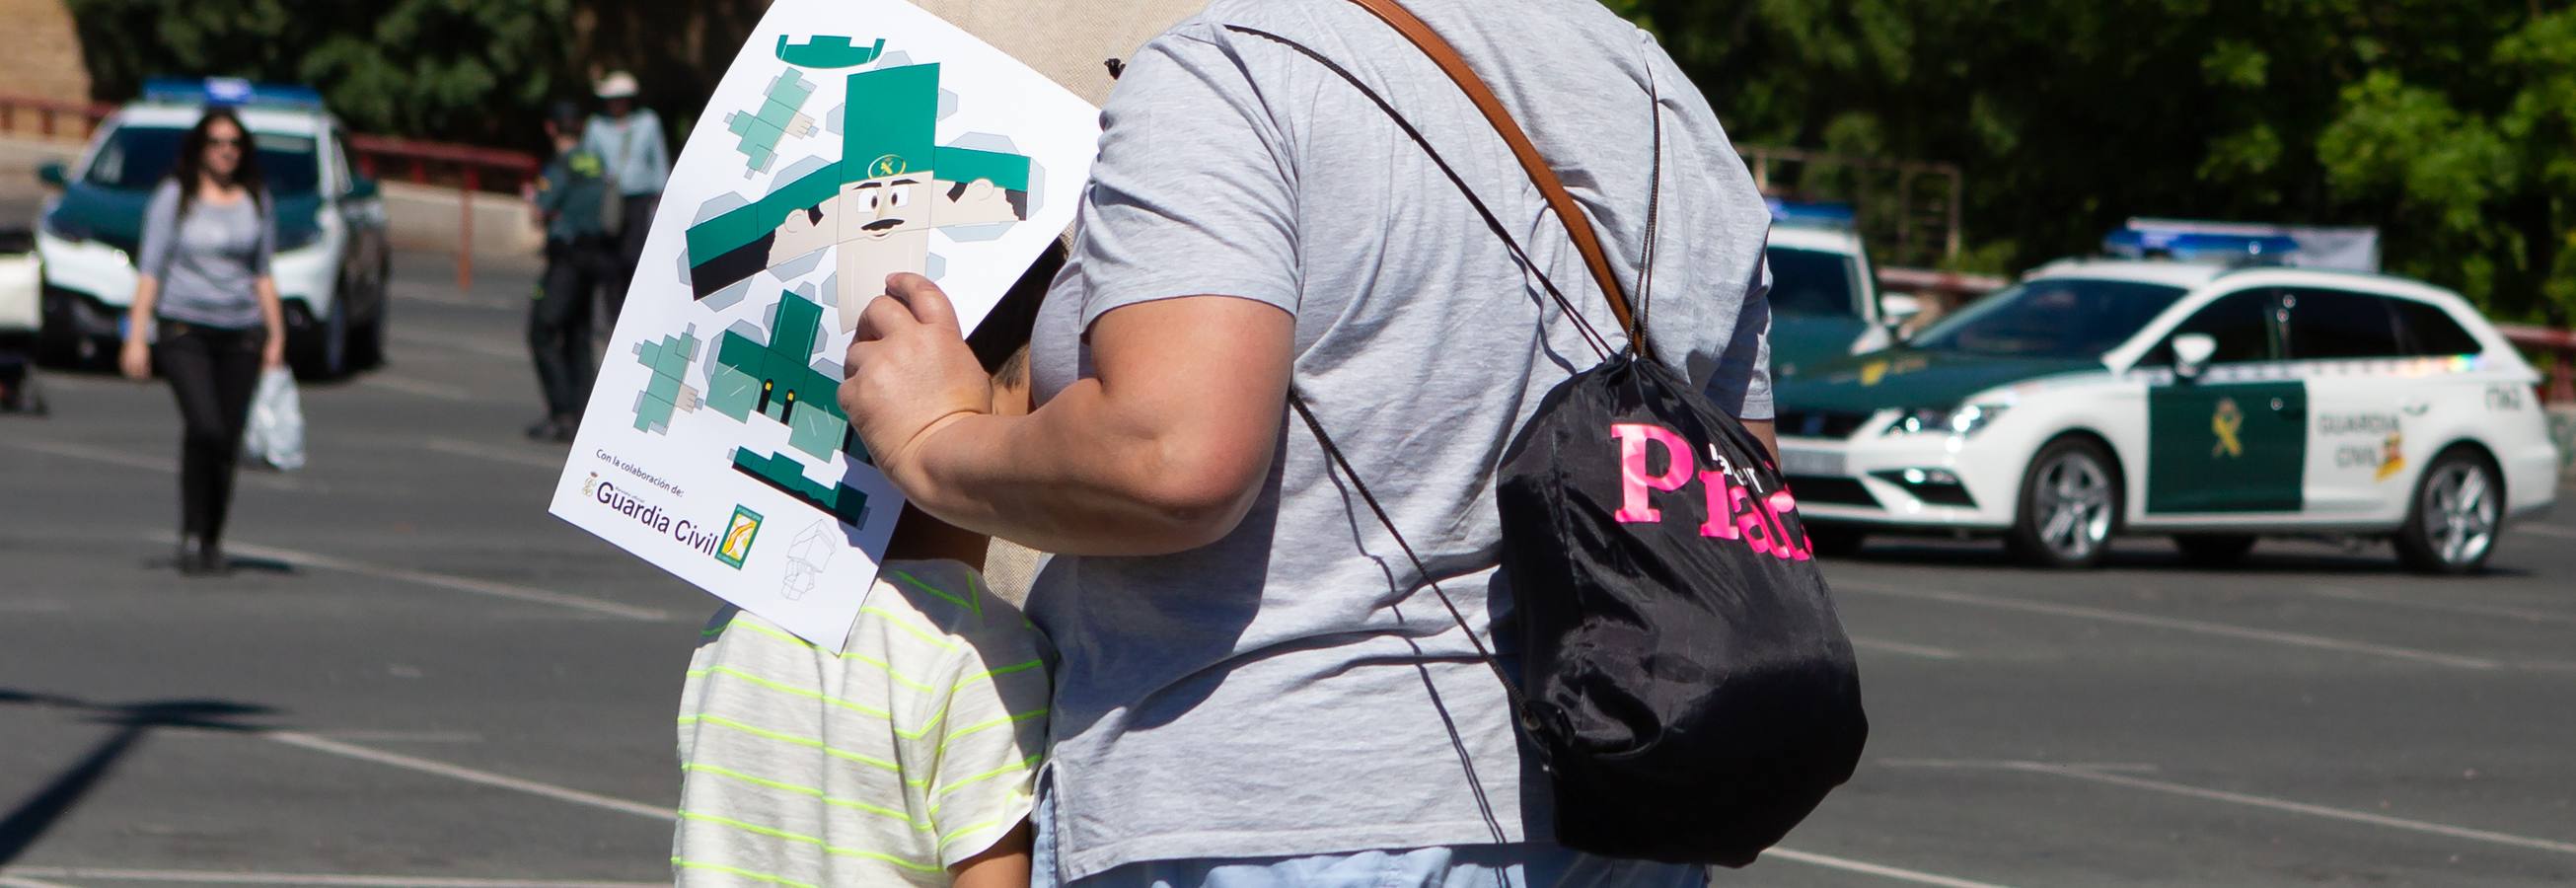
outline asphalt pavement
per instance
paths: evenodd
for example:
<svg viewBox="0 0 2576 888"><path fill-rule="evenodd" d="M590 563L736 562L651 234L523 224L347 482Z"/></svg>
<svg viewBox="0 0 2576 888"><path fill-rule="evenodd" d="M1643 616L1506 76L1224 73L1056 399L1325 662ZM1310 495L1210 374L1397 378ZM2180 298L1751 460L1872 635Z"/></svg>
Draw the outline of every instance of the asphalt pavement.
<svg viewBox="0 0 2576 888"><path fill-rule="evenodd" d="M667 883L676 692L710 599L544 514L563 449L520 438L540 411L519 334L534 268L485 258L475 289L461 293L443 256L400 256L388 367L304 390L312 464L294 475L244 474L230 539L246 568L225 579L183 580L166 567L175 515L176 418L165 389L94 374L51 373L52 417L0 419L0 888L166 884L530 886ZM2576 874L2576 503L2506 535L2489 576L2435 581L2400 573L2384 546L2267 542L2244 568L2218 573L2183 567L2160 540L2125 541L2109 570L2076 574L2012 569L1989 544L1887 542L1828 568L1859 649L1874 732L1862 773L1762 864L1720 875L1719 885L1866 886L2559 885Z"/></svg>

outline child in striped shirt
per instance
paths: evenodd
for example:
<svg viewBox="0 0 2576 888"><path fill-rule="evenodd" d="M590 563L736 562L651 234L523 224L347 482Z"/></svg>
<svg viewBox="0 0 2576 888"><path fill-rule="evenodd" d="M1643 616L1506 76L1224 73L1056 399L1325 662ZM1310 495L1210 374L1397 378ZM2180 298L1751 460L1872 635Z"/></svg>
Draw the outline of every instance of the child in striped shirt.
<svg viewBox="0 0 2576 888"><path fill-rule="evenodd" d="M672 864L680 888L727 886L957 886L961 888L1025 888L1029 883L1033 779L1046 747L1052 652L1040 632L973 567L990 551L986 540L907 509L842 654L822 650L749 613L728 606L713 618L691 662L678 721L683 783ZM1028 407L1025 344L1038 299L1062 258L1051 251L980 325L968 343L995 376L995 409L1024 414Z"/></svg>
<svg viewBox="0 0 2576 888"><path fill-rule="evenodd" d="M679 727L684 781L672 866L681 886L1026 886L1029 877L1028 828L1033 776L1044 750L1049 683L1044 639L1011 604L990 592L967 563L943 559L888 561L841 655L834 656L736 608L719 612L691 663Z"/></svg>

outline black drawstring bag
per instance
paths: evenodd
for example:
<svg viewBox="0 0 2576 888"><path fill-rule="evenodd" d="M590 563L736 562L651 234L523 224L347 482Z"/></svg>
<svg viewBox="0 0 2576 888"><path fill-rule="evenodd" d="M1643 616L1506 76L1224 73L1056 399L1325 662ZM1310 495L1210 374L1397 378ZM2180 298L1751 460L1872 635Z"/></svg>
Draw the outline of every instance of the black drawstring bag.
<svg viewBox="0 0 2576 888"><path fill-rule="evenodd" d="M1505 456L1498 493L1504 558L1524 662L1521 722L1551 775L1558 839L1569 847L1610 856L1743 866L1777 842L1852 774L1867 734L1854 658L1789 493L1758 440L1664 366L1623 353L1551 390Z"/></svg>
<svg viewBox="0 0 2576 888"><path fill-rule="evenodd" d="M1524 669L1517 681L1496 664L1297 392L1289 403L1504 683L1516 719L1550 777L1558 842L1575 850L1621 858L1743 867L1784 836L1853 773L1867 734L1854 657L1788 490L1769 454L1740 422L1714 407L1686 378L1653 360L1644 335L1657 223L1650 204L1638 312L1633 316L1585 215L1497 99L1447 43L1393 0L1352 0L1403 33L1458 83L1510 146L1566 228L1629 338L1626 349L1613 349L1527 255L1466 182L1394 108L1341 66L1286 37L1238 26L1230 29L1279 42L1318 61L1369 97L1426 151L1604 360L1548 392L1505 454L1498 487L1503 580L1511 592ZM1654 173L1660 191L1660 98L1656 99Z"/></svg>

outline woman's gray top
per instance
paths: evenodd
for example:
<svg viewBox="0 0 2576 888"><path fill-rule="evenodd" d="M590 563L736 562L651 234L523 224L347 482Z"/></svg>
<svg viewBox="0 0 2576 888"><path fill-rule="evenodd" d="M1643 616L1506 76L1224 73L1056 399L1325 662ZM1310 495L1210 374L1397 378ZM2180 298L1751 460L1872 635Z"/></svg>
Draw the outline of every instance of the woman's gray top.
<svg viewBox="0 0 2576 888"><path fill-rule="evenodd" d="M210 327L233 329L257 328L264 324L255 289L256 280L269 274L276 241L274 215L260 200L248 197L226 205L197 200L185 220L179 219L179 183L165 180L148 204L137 270L160 281L156 315L161 318Z"/></svg>

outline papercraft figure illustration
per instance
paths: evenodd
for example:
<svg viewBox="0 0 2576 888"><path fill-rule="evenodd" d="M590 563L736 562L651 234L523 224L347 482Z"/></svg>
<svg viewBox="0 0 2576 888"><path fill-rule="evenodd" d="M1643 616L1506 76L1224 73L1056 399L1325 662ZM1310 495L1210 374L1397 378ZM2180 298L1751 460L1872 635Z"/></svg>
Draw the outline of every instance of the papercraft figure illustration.
<svg viewBox="0 0 2576 888"><path fill-rule="evenodd" d="M882 56L887 41L879 38L871 47L856 46L851 38L843 36L815 36L800 44L791 44L788 35L782 35L778 38L775 53L777 58L792 65L816 69L835 69L855 67L872 62Z"/></svg>
<svg viewBox="0 0 2576 888"><path fill-rule="evenodd" d="M901 492L871 461L836 400L855 319L893 271L924 272L946 289L962 325L972 330L1074 218L1098 147L1099 111L1035 70L932 13L904 0L764 0L767 10L695 117L644 242L643 273L634 278L549 508L552 514L823 649L841 650L903 514Z"/></svg>
<svg viewBox="0 0 2576 888"><path fill-rule="evenodd" d="M792 543L787 555L787 567L780 594L791 600L800 600L815 588L842 542L829 523L818 521L802 532Z"/></svg>
<svg viewBox="0 0 2576 888"><path fill-rule="evenodd" d="M815 302L793 292L782 292L766 343L730 330L719 337L706 405L715 412L740 422L749 422L755 413L789 427L791 446L817 460L826 460L851 443L847 418L835 402L839 379L837 366L818 360L821 309Z"/></svg>
<svg viewBox="0 0 2576 888"><path fill-rule="evenodd" d="M701 393L686 384L686 372L698 356L700 343L694 334L696 328L691 324L683 334L638 343L634 349L638 362L652 371L649 382L638 395L635 407L636 430L667 435L674 413L693 412L702 404Z"/></svg>
<svg viewBox="0 0 2576 888"><path fill-rule="evenodd" d="M788 427L790 448L826 465L837 451L863 462L867 460L835 398L839 380L836 366L818 360L821 307L794 292L782 292L767 343L730 330L719 338L705 406L716 413L747 424L756 414ZM806 477L804 464L791 454L758 454L747 448L736 448L733 458L734 469L853 525L863 523L867 496L853 488L815 483Z"/></svg>
<svg viewBox="0 0 2576 888"><path fill-rule="evenodd" d="M779 75L765 92L763 106L755 113L734 112L727 115L726 122L729 131L741 138L737 148L747 160L746 178L752 173L767 172L777 159L777 148L781 140L791 137L800 138L810 136L819 129L814 119L801 111L816 90L816 85L804 79L798 71L790 69Z"/></svg>
<svg viewBox="0 0 2576 888"><path fill-rule="evenodd" d="M939 114L939 64L874 69L849 76L843 152L840 161L779 187L757 201L691 227L687 235L693 293L701 299L770 268L837 246L839 331L853 331L860 309L880 292L876 284L895 272L926 273L931 231L935 228L1025 221L1032 161L1021 155L934 144L934 130Z"/></svg>

